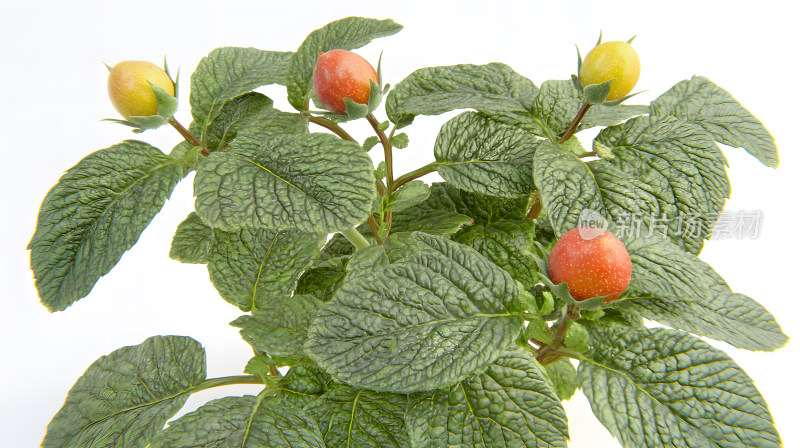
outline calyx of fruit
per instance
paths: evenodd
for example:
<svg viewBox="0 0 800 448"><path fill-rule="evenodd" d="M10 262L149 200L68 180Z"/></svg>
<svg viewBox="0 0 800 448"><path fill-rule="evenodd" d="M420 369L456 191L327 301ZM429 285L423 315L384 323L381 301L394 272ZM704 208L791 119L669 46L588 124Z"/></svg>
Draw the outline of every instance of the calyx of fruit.
<svg viewBox="0 0 800 448"><path fill-rule="evenodd" d="M600 296L608 296L603 302L608 302L620 296L630 284L632 268L631 259L623 243L607 230L595 227L579 227L566 232L557 242L550 253L548 263L548 274L555 285L566 281L570 296L579 301Z"/></svg>

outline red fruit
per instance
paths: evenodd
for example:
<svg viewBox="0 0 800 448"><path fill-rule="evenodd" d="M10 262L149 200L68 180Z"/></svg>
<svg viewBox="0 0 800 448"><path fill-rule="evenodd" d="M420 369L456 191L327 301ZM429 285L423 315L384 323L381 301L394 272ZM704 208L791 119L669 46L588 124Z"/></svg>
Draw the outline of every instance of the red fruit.
<svg viewBox="0 0 800 448"><path fill-rule="evenodd" d="M346 50L335 49L328 52L320 54L315 67L313 77L313 87L316 95L327 111L339 114L346 114L345 98L349 98L360 104L368 104L371 86L370 81L378 82L377 73L370 63L357 54Z"/></svg>
<svg viewBox="0 0 800 448"><path fill-rule="evenodd" d="M618 297L630 284L632 265L630 257L623 243L609 231L593 227L583 227L570 230L561 237L553 248L549 256L548 269L550 277L555 284L566 282L570 293L576 300L580 301L599 296L608 296L603 302L608 302Z"/></svg>

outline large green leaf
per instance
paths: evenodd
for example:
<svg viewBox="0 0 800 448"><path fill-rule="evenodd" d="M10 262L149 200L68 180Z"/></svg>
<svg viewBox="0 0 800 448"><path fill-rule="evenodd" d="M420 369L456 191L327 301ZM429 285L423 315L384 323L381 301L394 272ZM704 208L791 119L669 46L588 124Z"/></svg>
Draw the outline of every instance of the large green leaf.
<svg viewBox="0 0 800 448"><path fill-rule="evenodd" d="M372 162L357 143L345 141L329 134L286 135L260 138L256 128L251 139L243 129L228 151L213 153L201 162L195 180L196 209L199 216L211 226L228 231L246 227L293 228L310 233L330 233L366 220L376 194Z"/></svg>
<svg viewBox="0 0 800 448"><path fill-rule="evenodd" d="M531 111L533 118L542 135L547 136L553 142L557 141L566 131L584 102L571 80L548 80L542 84L541 89L532 106ZM634 116L646 114L650 111L647 106L629 105L612 106L596 105L590 108L582 120L578 130L599 126L608 126L617 124Z"/></svg>
<svg viewBox="0 0 800 448"><path fill-rule="evenodd" d="M243 311L249 311L259 309L271 309L271 300L290 295L295 288L298 278L311 265L319 250L325 242L325 235L314 234L295 231L281 231L265 228L248 228L233 232L226 232L215 228L209 250L208 268L210 279L223 298Z"/></svg>
<svg viewBox="0 0 800 448"><path fill-rule="evenodd" d="M404 426L404 416L408 400L405 395L378 392L354 388L343 385L335 385L324 394L307 405L305 410L316 419L322 429L325 444L329 447L370 448L408 448L407 436Z"/></svg>
<svg viewBox="0 0 800 448"><path fill-rule="evenodd" d="M635 330L619 328L594 331L594 349L591 358L582 361L579 368L579 380L597 418L625 448L643 447L734 448L749 446L766 448L783 446L766 403L747 374L723 352L688 334L668 329L647 329Z"/></svg>
<svg viewBox="0 0 800 448"><path fill-rule="evenodd" d="M153 443L152 448L205 448L209 447L228 448L322 448L324 444L317 423L305 412L276 398L268 398L263 394L258 396L228 397L214 400L173 422L159 436Z"/></svg>
<svg viewBox="0 0 800 448"><path fill-rule="evenodd" d="M206 366L205 353L199 343L187 337L167 336L156 336L148 339L139 345L121 348L95 361L79 379L71 389L64 404L49 424L42 444L42 448L91 448L122 447L141 448L146 447L165 424L184 404L189 396L206 378Z"/></svg>
<svg viewBox="0 0 800 448"><path fill-rule="evenodd" d="M479 224L470 225L455 235L454 240L473 248L509 273L513 278L529 288L539 282L537 262L532 253L534 237L534 222L526 218L518 218L513 220L499 220L486 226Z"/></svg>
<svg viewBox="0 0 800 448"><path fill-rule="evenodd" d="M778 151L773 137L760 121L729 93L706 78L694 75L691 79L682 81L656 99L651 105L651 114L674 116L700 125L718 142L735 147L742 147L765 165L775 168L779 165Z"/></svg>
<svg viewBox="0 0 800 448"><path fill-rule="evenodd" d="M386 101L386 112L392 122L397 123L410 121L417 115L436 115L459 109L472 109L492 115L504 116L510 114L525 113L539 91L531 81L512 70L509 66L498 62L485 65L460 65L419 69L397 84L388 95Z"/></svg>
<svg viewBox="0 0 800 448"><path fill-rule="evenodd" d="M224 47L216 49L201 60L191 78L190 102L195 123L202 127L214 118L227 101L263 85L274 84L283 84L292 54L291 52L264 51L253 48Z"/></svg>
<svg viewBox="0 0 800 448"><path fill-rule="evenodd" d="M519 334L522 328L516 286L510 276L473 249L445 239L421 233L413 233L412 238L417 248L404 247L404 257L388 266L382 266L344 281L330 303L323 307L312 324L305 350L317 363L339 379L354 386L400 393L427 390L452 384L486 368Z"/></svg>
<svg viewBox="0 0 800 448"><path fill-rule="evenodd" d="M183 170L179 160L164 155L160 150L143 142L130 140L90 154L64 174L46 196L39 212L36 230L28 246L31 251L31 265L42 304L50 311L61 311L88 294L98 280L113 268L125 252L135 244L142 232L159 211L179 180L183 177Z"/></svg>
<svg viewBox="0 0 800 448"><path fill-rule="evenodd" d="M533 157L538 141L530 133L520 128L506 125L475 112L465 112L448 121L441 129L434 146L437 171L447 182L467 191L501 197L513 198L531 193L534 188L532 176Z"/></svg>
<svg viewBox="0 0 800 448"><path fill-rule="evenodd" d="M315 316L317 310L321 305L321 301L310 295L296 295L283 297L272 297L268 306L249 315L241 316L230 324L241 329L240 334L257 352L279 357L300 357L304 355L303 346L307 339L310 322Z"/></svg>
<svg viewBox="0 0 800 448"><path fill-rule="evenodd" d="M389 19L379 20L357 17L348 17L328 24L321 28L310 33L292 57L286 79L289 103L298 110L307 110L306 101L309 96L314 69L319 53L337 49L352 50L363 46L378 38L393 35L401 30L402 26Z"/></svg>
<svg viewBox="0 0 800 448"><path fill-rule="evenodd" d="M213 229L204 224L194 211L184 221L180 223L173 237L169 254L170 258L174 259L183 263L187 263L204 264L208 262L209 248L213 238Z"/></svg>
<svg viewBox="0 0 800 448"><path fill-rule="evenodd" d="M455 448L566 447L568 435L566 416L563 408L535 360L520 347L505 353L484 372L470 377L446 389L416 394L411 397L407 417L411 446L418 448Z"/></svg>

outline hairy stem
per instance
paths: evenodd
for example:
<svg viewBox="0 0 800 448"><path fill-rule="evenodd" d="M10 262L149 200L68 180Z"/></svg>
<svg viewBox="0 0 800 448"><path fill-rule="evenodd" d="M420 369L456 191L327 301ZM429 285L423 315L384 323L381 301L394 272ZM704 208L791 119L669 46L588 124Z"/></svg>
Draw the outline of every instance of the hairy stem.
<svg viewBox="0 0 800 448"><path fill-rule="evenodd" d="M384 242L382 240L379 236L379 226L373 214L371 212L368 219L369 226L379 245L380 245Z"/></svg>
<svg viewBox="0 0 800 448"><path fill-rule="evenodd" d="M173 126L184 139L193 145L201 148L201 153L204 157L210 155L210 151L193 135L182 125L173 117L168 120L169 124Z"/></svg>
<svg viewBox="0 0 800 448"><path fill-rule="evenodd" d="M399 188L403 185L411 181L428 174L437 171L436 164L438 163L434 162L429 164L410 172L403 175L397 178L393 185L393 192Z"/></svg>
<svg viewBox="0 0 800 448"><path fill-rule="evenodd" d="M370 243L364 237L355 227L350 227L339 232L357 249L363 249L369 247Z"/></svg>
<svg viewBox="0 0 800 448"><path fill-rule="evenodd" d="M313 123L323 127L329 130L344 140L357 141L351 136L342 128L336 123L326 118L317 116L308 116L309 123Z"/></svg>
<svg viewBox="0 0 800 448"><path fill-rule="evenodd" d="M394 191L393 185L394 185L393 167L392 158L392 150L389 139L384 132L379 129L380 123L371 113L366 116L367 120L373 128L383 147L384 151L384 157L387 168L387 191Z"/></svg>
<svg viewBox="0 0 800 448"><path fill-rule="evenodd" d="M571 123L569 127L562 137L559 141L560 145L564 143L573 135L584 116L591 106L591 103L585 102L581 107Z"/></svg>

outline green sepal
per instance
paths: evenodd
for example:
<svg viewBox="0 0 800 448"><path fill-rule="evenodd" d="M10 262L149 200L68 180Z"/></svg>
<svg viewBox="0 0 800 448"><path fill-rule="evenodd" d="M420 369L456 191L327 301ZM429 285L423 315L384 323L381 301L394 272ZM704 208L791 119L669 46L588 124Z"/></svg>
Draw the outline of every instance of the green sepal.
<svg viewBox="0 0 800 448"><path fill-rule="evenodd" d="M605 104L610 90L610 85L614 79L609 80L599 84L591 84L583 87L583 93L584 97L587 103L595 105L598 104Z"/></svg>
<svg viewBox="0 0 800 448"><path fill-rule="evenodd" d="M584 94L584 89L583 85L578 76L578 75L573 74L572 73L571 78L573 85L580 95ZM579 61L579 70L580 68L580 59Z"/></svg>
<svg viewBox="0 0 800 448"><path fill-rule="evenodd" d="M158 106L158 114L149 116L133 116L129 117L125 120L115 119L103 119L103 121L110 121L132 127L134 133L141 133L149 129L154 129L166 124L176 111L178 106L178 100L163 89L148 82L154 92Z"/></svg>
<svg viewBox="0 0 800 448"><path fill-rule="evenodd" d="M554 295L569 305L573 305L583 310L595 310L601 307L606 296L599 296L580 301L573 298L569 292L567 283L563 282L557 285L549 278L548 269L548 259L549 255L546 250L538 241L535 246L540 250L540 255L534 257L539 268L539 275L542 282Z"/></svg>
<svg viewBox="0 0 800 448"><path fill-rule="evenodd" d="M641 92L637 92L624 96L624 97L617 100L604 102L603 105L608 106L617 106L628 99L643 92L644 91L639 91Z"/></svg>

